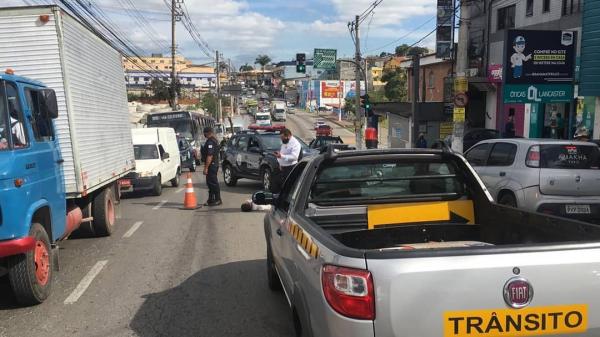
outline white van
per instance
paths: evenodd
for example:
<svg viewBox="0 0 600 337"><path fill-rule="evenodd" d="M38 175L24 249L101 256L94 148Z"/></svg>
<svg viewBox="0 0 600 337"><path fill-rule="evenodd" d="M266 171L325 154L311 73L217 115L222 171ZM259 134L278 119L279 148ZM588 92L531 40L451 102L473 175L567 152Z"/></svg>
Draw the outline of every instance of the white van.
<svg viewBox="0 0 600 337"><path fill-rule="evenodd" d="M271 113L273 120L278 121L286 121L286 113L287 109L286 104L284 101L273 101L271 104Z"/></svg>
<svg viewBox="0 0 600 337"><path fill-rule="evenodd" d="M147 128L131 129L134 151L136 168L131 180L131 189L122 192L143 191L149 191L155 196L161 195L162 191L162 185L169 181L173 187L179 186L180 182L181 167L180 154L175 131L171 128L157 127L159 128Z"/></svg>
<svg viewBox="0 0 600 337"><path fill-rule="evenodd" d="M256 118L256 125L261 126L271 126L271 122L270 113L266 112L258 112L260 113L256 113L255 120Z"/></svg>

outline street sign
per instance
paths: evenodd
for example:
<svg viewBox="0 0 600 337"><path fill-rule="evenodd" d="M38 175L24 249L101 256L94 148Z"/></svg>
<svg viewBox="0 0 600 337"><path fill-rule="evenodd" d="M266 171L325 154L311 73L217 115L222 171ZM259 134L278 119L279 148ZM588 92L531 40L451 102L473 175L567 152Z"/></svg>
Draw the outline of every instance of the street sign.
<svg viewBox="0 0 600 337"><path fill-rule="evenodd" d="M456 122L464 122L465 120L465 108L463 107L454 107L453 116L453 121Z"/></svg>
<svg viewBox="0 0 600 337"><path fill-rule="evenodd" d="M313 61L314 59L313 68L317 69L334 70L336 69L337 51L336 49L314 49L314 54Z"/></svg>
<svg viewBox="0 0 600 337"><path fill-rule="evenodd" d="M454 101L454 105L457 107L463 108L467 105L468 101L468 96L464 93L459 93L455 96Z"/></svg>
<svg viewBox="0 0 600 337"><path fill-rule="evenodd" d="M510 85L508 84L504 86L504 103L548 103L571 102L574 96L573 86L570 84L534 85Z"/></svg>
<svg viewBox="0 0 600 337"><path fill-rule="evenodd" d="M468 82L467 78L463 76L464 77L456 77L454 81L454 89L455 93L466 93L468 90Z"/></svg>

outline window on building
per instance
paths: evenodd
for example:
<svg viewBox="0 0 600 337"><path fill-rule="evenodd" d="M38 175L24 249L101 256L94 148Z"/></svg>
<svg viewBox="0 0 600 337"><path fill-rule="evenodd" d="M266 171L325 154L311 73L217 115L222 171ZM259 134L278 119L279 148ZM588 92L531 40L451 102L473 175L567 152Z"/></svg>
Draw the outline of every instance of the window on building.
<svg viewBox="0 0 600 337"><path fill-rule="evenodd" d="M427 87L430 88L434 88L435 86L435 76L433 71L432 71L428 73Z"/></svg>
<svg viewBox="0 0 600 337"><path fill-rule="evenodd" d="M149 77L144 77L144 81L147 82L149 81Z"/></svg>
<svg viewBox="0 0 600 337"><path fill-rule="evenodd" d="M562 5L562 14L563 16L570 15L580 12L581 8L581 0L563 0Z"/></svg>
<svg viewBox="0 0 600 337"><path fill-rule="evenodd" d="M187 77L187 81L190 82L192 81L192 78L191 77Z"/></svg>
<svg viewBox="0 0 600 337"><path fill-rule="evenodd" d="M550 0L543 0L543 12L546 13L550 11Z"/></svg>
<svg viewBox="0 0 600 337"><path fill-rule="evenodd" d="M515 27L515 14L516 6L514 5L503 7L504 8L499 8L497 14L497 29L500 30L507 29L511 29Z"/></svg>
<svg viewBox="0 0 600 337"><path fill-rule="evenodd" d="M157 66L155 66L155 69L159 69L159 67Z"/></svg>
<svg viewBox="0 0 600 337"><path fill-rule="evenodd" d="M164 60L160 60L160 63L164 63Z"/></svg>
<svg viewBox="0 0 600 337"><path fill-rule="evenodd" d="M533 11L534 13L533 7L534 9L534 0L527 0L526 3L526 16L533 16Z"/></svg>
<svg viewBox="0 0 600 337"><path fill-rule="evenodd" d="M139 77L135 77L132 79L136 82L140 81L139 80Z"/></svg>

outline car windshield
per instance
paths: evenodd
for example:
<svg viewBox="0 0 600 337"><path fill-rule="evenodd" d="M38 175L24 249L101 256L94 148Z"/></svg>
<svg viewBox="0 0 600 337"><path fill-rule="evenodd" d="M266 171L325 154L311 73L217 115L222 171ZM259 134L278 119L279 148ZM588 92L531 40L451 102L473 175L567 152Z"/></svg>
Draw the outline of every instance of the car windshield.
<svg viewBox="0 0 600 337"><path fill-rule="evenodd" d="M457 169L452 163L435 161L431 162L415 161L411 162L401 161L383 161L375 163L337 163L332 166L326 167L319 172L311 191L311 201L315 203L324 202L349 201L356 201L413 198L417 197L438 198L460 198L465 192L465 186L456 173Z"/></svg>
<svg viewBox="0 0 600 337"><path fill-rule="evenodd" d="M157 146L153 144L144 144L142 145L134 145L134 158L137 160L144 160L159 159L159 152Z"/></svg>
<svg viewBox="0 0 600 337"><path fill-rule="evenodd" d="M550 145L541 145L540 150L540 168L561 169L599 169L600 149L594 145L587 145L554 144Z"/></svg>
<svg viewBox="0 0 600 337"><path fill-rule="evenodd" d="M257 115L256 118L258 120L269 120L270 118L270 116L266 115Z"/></svg>
<svg viewBox="0 0 600 337"><path fill-rule="evenodd" d="M283 113L286 111L283 109L277 109L276 108L275 113Z"/></svg>
<svg viewBox="0 0 600 337"><path fill-rule="evenodd" d="M167 120L163 121L156 121L152 123L152 127L169 127L174 129L176 133L188 139L192 139L193 138L191 122L190 120Z"/></svg>

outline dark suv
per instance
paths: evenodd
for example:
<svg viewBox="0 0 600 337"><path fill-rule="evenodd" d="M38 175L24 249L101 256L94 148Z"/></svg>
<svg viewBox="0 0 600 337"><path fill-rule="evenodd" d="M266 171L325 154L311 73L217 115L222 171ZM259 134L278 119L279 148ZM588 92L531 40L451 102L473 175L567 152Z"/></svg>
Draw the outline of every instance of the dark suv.
<svg viewBox="0 0 600 337"><path fill-rule="evenodd" d="M280 132L265 132L244 131L232 137L227 143L225 147L222 163L222 167L224 180L227 186L235 186L238 179L243 178L262 181L264 190L271 190L273 179L273 173L279 171L279 164L273 153L280 150L281 145ZM317 151L311 150L300 138L294 137L299 141L302 146L302 157L314 154Z"/></svg>

